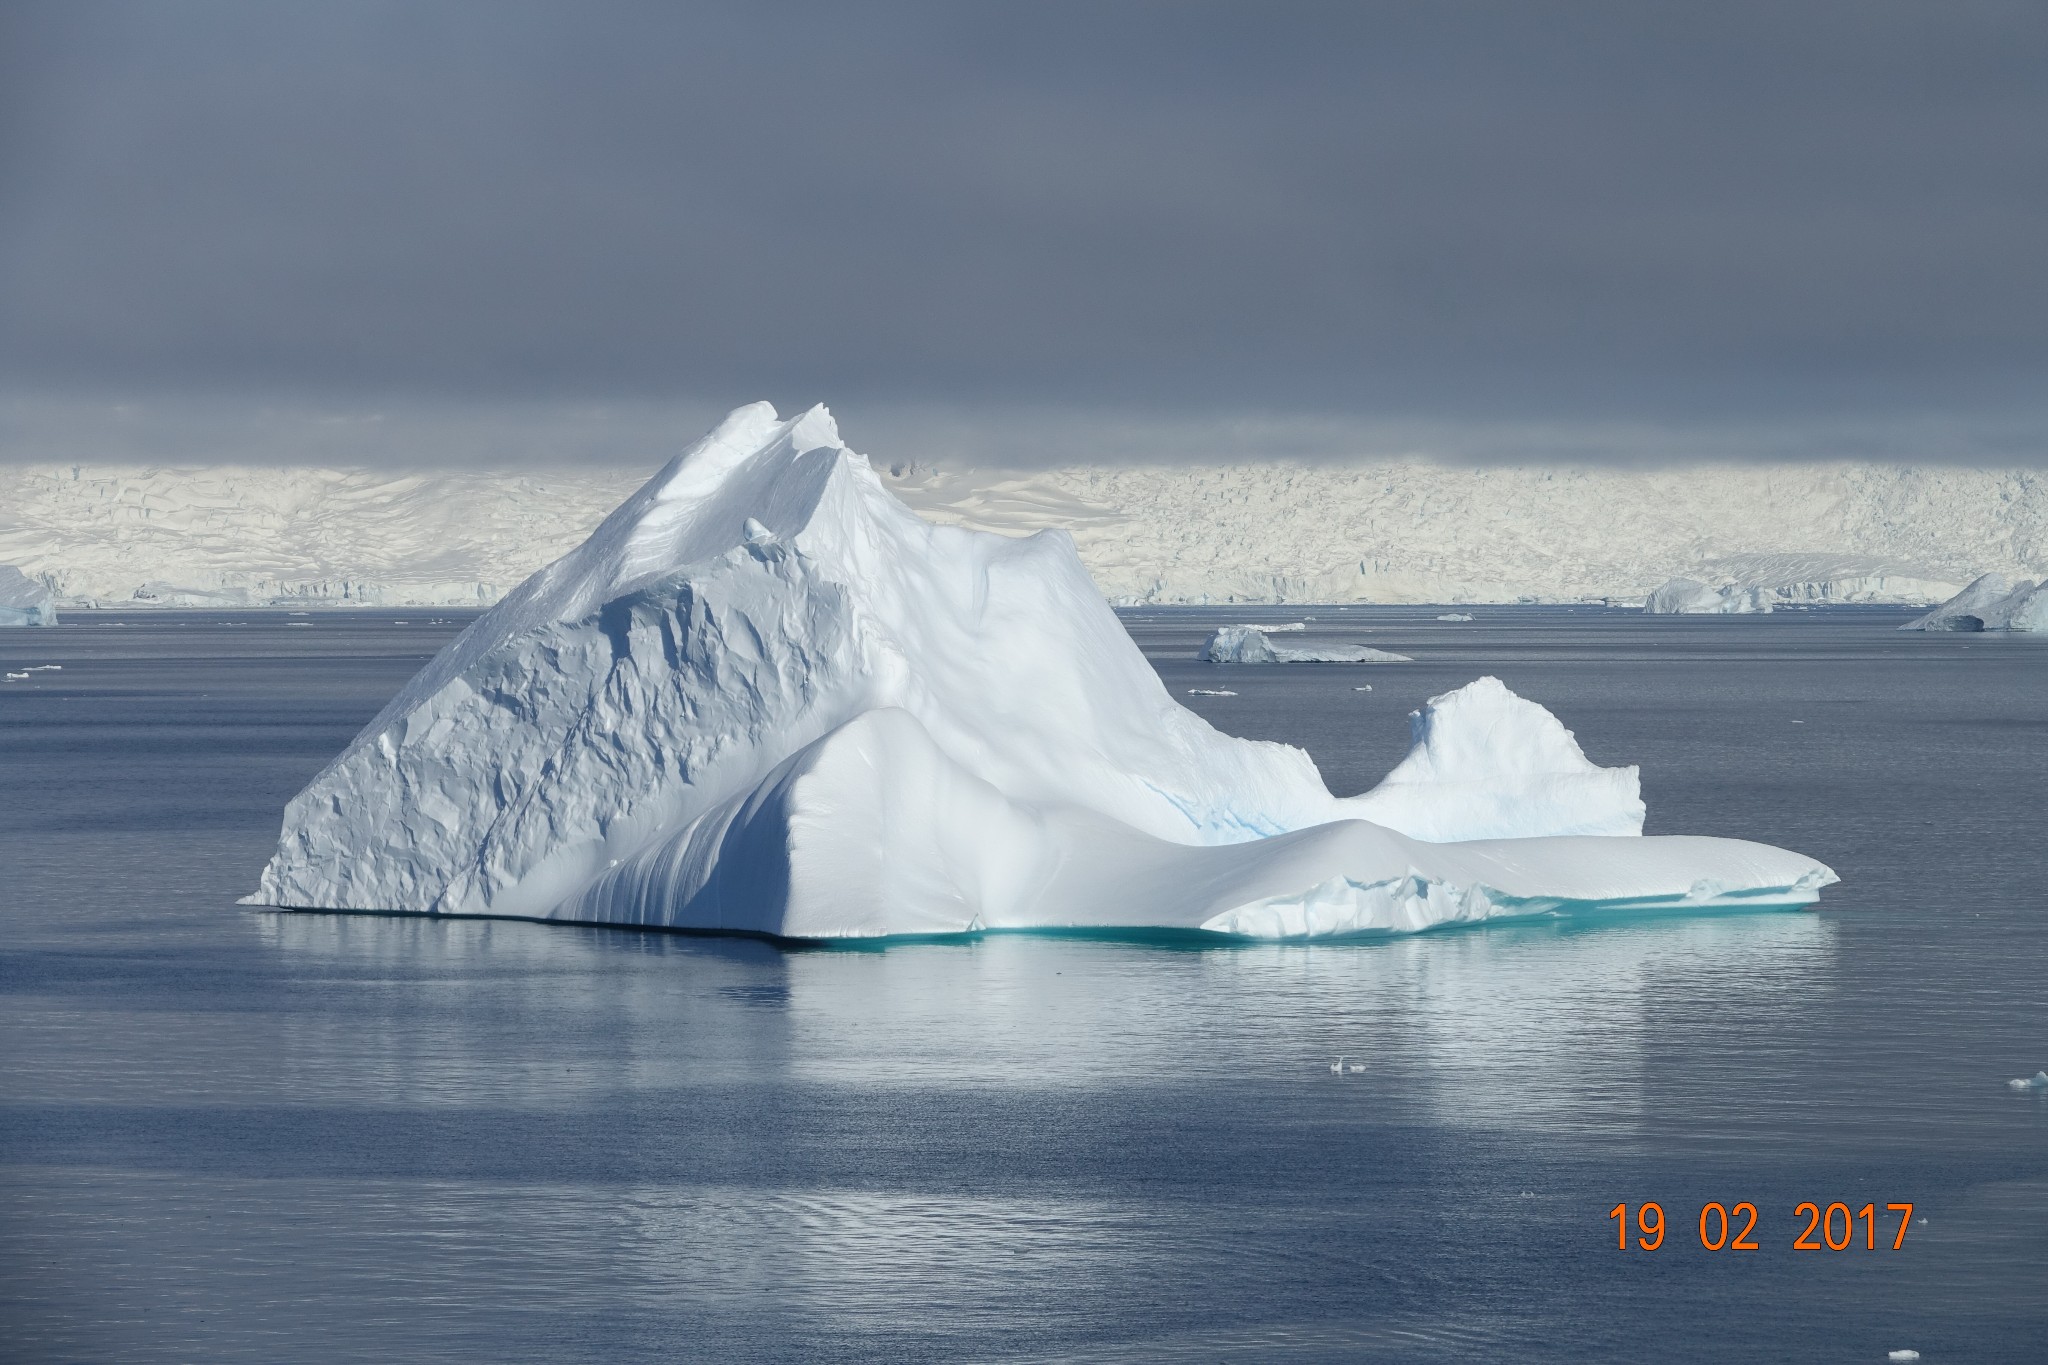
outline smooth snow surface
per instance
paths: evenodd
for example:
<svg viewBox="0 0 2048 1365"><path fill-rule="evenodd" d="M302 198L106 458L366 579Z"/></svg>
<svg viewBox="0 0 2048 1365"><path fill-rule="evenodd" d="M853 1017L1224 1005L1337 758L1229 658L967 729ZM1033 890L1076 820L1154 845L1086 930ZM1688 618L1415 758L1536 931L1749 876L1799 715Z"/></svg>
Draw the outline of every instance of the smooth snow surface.
<svg viewBox="0 0 2048 1365"><path fill-rule="evenodd" d="M23 574L19 568L9 565L0 565L0 627L51 626L57 624L54 595L46 585Z"/></svg>
<svg viewBox="0 0 2048 1365"><path fill-rule="evenodd" d="M1921 631L2006 631L2048 634L2048 582L2038 585L2027 579L2013 586L2003 574L1991 573L1980 576L1952 598L1899 629Z"/></svg>
<svg viewBox="0 0 2048 1365"><path fill-rule="evenodd" d="M1171 699L1058 530L1018 539L926 524L893 498L820 407L786 422L760 403L741 409L622 504L583 545L528 579L442 651L295 800L253 902L291 907L517 916L826 938L1059 927L1150 927L1281 938L1398 929L1595 904L1634 908L1806 904L1835 876L1812 859L1759 844L1708 838L1642 838L1635 770L1595 768L1556 719L1489 678L1435 699L1413 719L1415 748L1382 786L1359 798L1333 798L1302 750L1225 736Z"/></svg>
<svg viewBox="0 0 2048 1365"><path fill-rule="evenodd" d="M1266 637L1275 630L1296 630L1300 626L1270 627L1240 625L1223 627L1213 631L1197 656L1211 663L1229 664L1314 663L1396 663L1414 661L1409 656L1359 645L1342 645L1319 649L1294 649L1273 645Z"/></svg>

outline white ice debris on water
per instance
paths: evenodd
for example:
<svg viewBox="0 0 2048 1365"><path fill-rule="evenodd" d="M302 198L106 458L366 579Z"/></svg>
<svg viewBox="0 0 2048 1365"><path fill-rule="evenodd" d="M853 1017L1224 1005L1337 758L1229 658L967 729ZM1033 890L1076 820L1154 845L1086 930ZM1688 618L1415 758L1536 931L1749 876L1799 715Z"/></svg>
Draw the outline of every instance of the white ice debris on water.
<svg viewBox="0 0 2048 1365"><path fill-rule="evenodd" d="M1903 630L1971 632L1996 631L2048 633L2048 581L2038 585L2027 579L2013 586L2002 573L1987 573L1974 580L1957 595L1899 628Z"/></svg>
<svg viewBox="0 0 2048 1365"><path fill-rule="evenodd" d="M31 675L27 672L7 672L4 679L10 681L23 680L28 680Z"/></svg>
<svg viewBox="0 0 2048 1365"><path fill-rule="evenodd" d="M1187 694L1192 695L1227 697L1233 697L1239 695L1236 691L1222 689L1190 688Z"/></svg>
<svg viewBox="0 0 2048 1365"><path fill-rule="evenodd" d="M57 624L54 594L45 583L29 577L14 565L0 565L0 627L53 626Z"/></svg>
<svg viewBox="0 0 2048 1365"><path fill-rule="evenodd" d="M2008 1082L2010 1088L2017 1091L2048 1090L2048 1070L2043 1070L2031 1078L2015 1078Z"/></svg>
<svg viewBox="0 0 2048 1365"><path fill-rule="evenodd" d="M1441 622L1470 622L1474 620L1474 616L1468 613L1449 613L1438 615L1435 619Z"/></svg>
<svg viewBox="0 0 2048 1365"><path fill-rule="evenodd" d="M1716 588L1692 579L1672 578L1648 595L1643 611L1652 614L1761 614L1771 612L1775 595L1770 589L1732 585Z"/></svg>
<svg viewBox="0 0 2048 1365"><path fill-rule="evenodd" d="M1226 664L1318 663L1382 663L1413 662L1409 656L1359 645L1341 645L1319 649L1290 649L1273 645L1267 638L1268 629L1251 625L1223 626L1213 632L1197 656L1211 663Z"/></svg>
<svg viewBox="0 0 2048 1365"><path fill-rule="evenodd" d="M1920 1361L1921 1356L1918 1351L1910 1349L1890 1350L1887 1356L1888 1362L1907 1363Z"/></svg>
<svg viewBox="0 0 2048 1365"><path fill-rule="evenodd" d="M583 545L531 577L439 653L287 807L281 841L250 902L287 907L522 917L833 938L1031 928L1167 928L1275 938L1391 930L1592 906L1636 909L1805 905L1835 876L1816 860L1761 844L1705 837L1642 837L1636 771L1594 767L1555 718L1489 678L1435 699L1414 717L1415 749L1382 786L1358 798L1333 797L1303 750L1225 736L1172 699L1057 529L1020 539L927 524L890 495L820 407L786 422L763 403L740 409L620 506Z"/></svg>

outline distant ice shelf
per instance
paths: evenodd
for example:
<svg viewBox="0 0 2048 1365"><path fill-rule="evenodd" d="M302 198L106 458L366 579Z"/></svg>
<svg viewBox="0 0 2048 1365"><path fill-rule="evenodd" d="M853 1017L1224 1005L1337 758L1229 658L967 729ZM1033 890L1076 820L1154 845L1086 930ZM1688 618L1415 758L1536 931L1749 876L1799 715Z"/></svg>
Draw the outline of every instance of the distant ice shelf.
<svg viewBox="0 0 2048 1365"><path fill-rule="evenodd" d="M1382 783L1360 797L1333 797L1303 750L1226 736L1175 701L1099 593L1062 530L1015 538L925 523L894 498L821 407L785 421L763 403L739 410L620 505L584 543L530 577L440 652L292 802L252 903L287 907L518 917L741 932L824 940L1020 929L1164 929L1264 939L1396 931L1585 907L1658 910L1809 904L1835 874L1814 859L1759 843L1683 836L1644 837L1637 770L1593 765L1557 718L1489 677L1434 698L1411 716L1411 750Z"/></svg>

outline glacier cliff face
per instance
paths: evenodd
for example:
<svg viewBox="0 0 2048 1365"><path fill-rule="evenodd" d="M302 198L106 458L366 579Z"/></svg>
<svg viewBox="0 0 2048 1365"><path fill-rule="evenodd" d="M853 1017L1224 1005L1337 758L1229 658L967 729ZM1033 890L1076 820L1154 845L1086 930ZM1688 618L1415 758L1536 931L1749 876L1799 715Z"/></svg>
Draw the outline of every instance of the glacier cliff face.
<svg viewBox="0 0 2048 1365"><path fill-rule="evenodd" d="M252 900L279 906L515 916L832 937L1054 926L1158 926L1273 936L1395 929L1566 904L1805 903L1833 874L1803 856L1740 841L1642 837L1636 771L1597 769L1553 717L1489 680L1438 699L1418 717L1415 750L1384 786L1359 798L1333 798L1301 750L1226 737L1172 701L1057 530L1015 539L924 523L892 497L819 408L786 422L761 404L740 410L616 509L582 545L528 579L440 653L288 807L279 846Z"/></svg>

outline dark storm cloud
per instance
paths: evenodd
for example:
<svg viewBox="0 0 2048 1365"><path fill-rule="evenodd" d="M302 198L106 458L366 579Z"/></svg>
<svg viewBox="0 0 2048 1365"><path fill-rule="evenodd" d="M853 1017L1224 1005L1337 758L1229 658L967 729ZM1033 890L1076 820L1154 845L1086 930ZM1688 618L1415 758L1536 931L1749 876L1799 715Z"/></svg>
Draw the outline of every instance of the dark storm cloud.
<svg viewBox="0 0 2048 1365"><path fill-rule="evenodd" d="M2048 6L1980 3L1554 4L1534 3L746 5L445 3L77 4L0 8L0 381L16 392L264 394L308 402L777 401L996 409L1309 413L1370 423L1765 432L1764 447L1911 418L1936 456L2029 460L2040 456L2048 340Z"/></svg>

